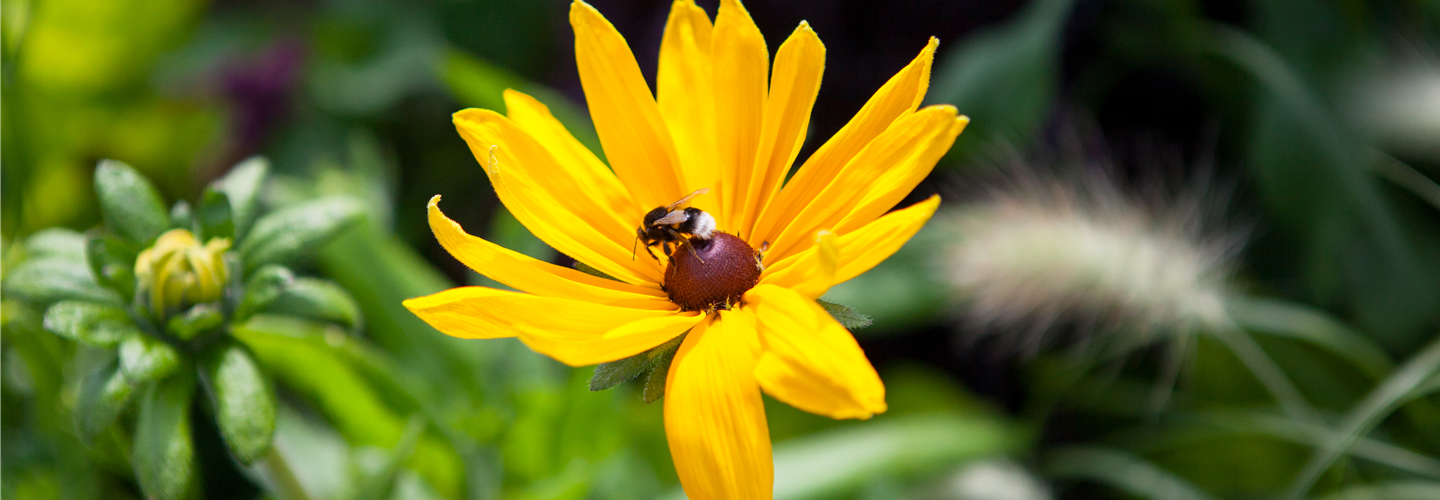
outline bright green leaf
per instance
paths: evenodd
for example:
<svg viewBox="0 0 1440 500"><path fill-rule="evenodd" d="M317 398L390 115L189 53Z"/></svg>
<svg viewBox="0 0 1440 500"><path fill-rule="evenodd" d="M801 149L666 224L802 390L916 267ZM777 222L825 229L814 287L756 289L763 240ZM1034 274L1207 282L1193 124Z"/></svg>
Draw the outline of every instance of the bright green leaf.
<svg viewBox="0 0 1440 500"><path fill-rule="evenodd" d="M235 229L232 212L232 206L227 196L223 191L219 191L209 188L204 191L196 216L197 221L201 230L201 241L207 241L214 238L224 238L233 240L235 235Z"/></svg>
<svg viewBox="0 0 1440 500"><path fill-rule="evenodd" d="M189 203L183 200L179 200L171 208L169 215L171 228L182 229L189 231L193 231L195 223L194 212Z"/></svg>
<svg viewBox="0 0 1440 500"><path fill-rule="evenodd" d="M56 304L46 311L43 324L46 329L62 337L78 342L99 347L111 347L130 337L144 335L124 308L114 304L78 301L64 301Z"/></svg>
<svg viewBox="0 0 1440 500"><path fill-rule="evenodd" d="M213 184L213 188L225 194L231 206L234 235L237 241L244 237L258 214L259 208L258 195L268 173L269 161L262 157L253 157L238 164L227 174Z"/></svg>
<svg viewBox="0 0 1440 500"><path fill-rule="evenodd" d="M43 305L66 300L78 300L121 304L120 297L113 291L101 286L95 282L88 266L82 261L74 261L55 258L27 260L16 266L3 280L4 294L9 298L16 298L35 304Z"/></svg>
<svg viewBox="0 0 1440 500"><path fill-rule="evenodd" d="M142 491L149 498L160 500L181 500L191 488L195 473L195 458L191 433L190 402L194 387L194 378L187 372L152 385L142 400L134 437L133 466Z"/></svg>
<svg viewBox="0 0 1440 500"><path fill-rule="evenodd" d="M217 423L221 434L235 458L247 465L262 457L270 448L275 427L276 409L276 398L273 390L255 360L244 346L230 341L212 349L202 361L202 368L211 402L214 406Z"/></svg>
<svg viewBox="0 0 1440 500"><path fill-rule="evenodd" d="M71 230L62 228L49 228L37 232L26 239L23 246L25 255L27 259L59 258L69 260L79 260L83 259L86 246L86 236Z"/></svg>
<svg viewBox="0 0 1440 500"><path fill-rule="evenodd" d="M268 307L295 279L293 272L283 266L275 265L267 265L256 271L246 283L245 292L233 315L237 322L242 322L254 314Z"/></svg>
<svg viewBox="0 0 1440 500"><path fill-rule="evenodd" d="M263 312L286 315L335 323L349 329L356 329L361 323L361 312L357 303L344 289L329 281L312 278L297 278L284 287L276 298L263 308Z"/></svg>
<svg viewBox="0 0 1440 500"><path fill-rule="evenodd" d="M852 330L867 327L873 324L871 318L862 314L847 306L830 302L823 300L817 300L820 306L845 328Z"/></svg>
<svg viewBox="0 0 1440 500"><path fill-rule="evenodd" d="M268 215L257 221L251 232L242 243L239 250L244 259L246 270L253 270L267 264L289 264L312 252L361 218L362 212L357 202L347 198L328 198L300 204Z"/></svg>
<svg viewBox="0 0 1440 500"><path fill-rule="evenodd" d="M171 346L160 340L148 335L132 335L121 342L118 349L121 372L132 382L146 382L164 378L177 369L180 363L180 354Z"/></svg>
<svg viewBox="0 0 1440 500"><path fill-rule="evenodd" d="M136 386L121 370L118 362L112 360L87 376L81 384L76 401L75 416L78 429L82 438L89 441L109 427L126 407L134 394Z"/></svg>
<svg viewBox="0 0 1440 500"><path fill-rule="evenodd" d="M141 243L148 243L169 227L170 219L158 191L145 177L126 164L113 160L102 160L95 170L95 187L105 221L109 227L132 240Z"/></svg>

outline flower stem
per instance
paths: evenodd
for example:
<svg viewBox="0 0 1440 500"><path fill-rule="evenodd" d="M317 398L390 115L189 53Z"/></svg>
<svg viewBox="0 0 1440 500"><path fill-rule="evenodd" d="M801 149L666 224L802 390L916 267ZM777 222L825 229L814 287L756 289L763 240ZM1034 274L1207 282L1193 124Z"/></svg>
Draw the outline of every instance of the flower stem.
<svg viewBox="0 0 1440 500"><path fill-rule="evenodd" d="M282 499L287 500L310 500L309 496L284 458L279 452L277 447L273 446L263 459L263 464Z"/></svg>

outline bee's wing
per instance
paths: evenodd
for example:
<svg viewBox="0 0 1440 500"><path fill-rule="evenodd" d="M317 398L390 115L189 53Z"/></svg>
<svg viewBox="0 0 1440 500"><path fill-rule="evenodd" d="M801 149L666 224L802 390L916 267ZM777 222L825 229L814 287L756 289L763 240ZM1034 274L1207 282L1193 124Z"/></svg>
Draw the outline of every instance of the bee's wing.
<svg viewBox="0 0 1440 500"><path fill-rule="evenodd" d="M702 188L695 191L675 202L666 207L666 211L672 211L671 215L673 215L673 211L678 207L686 203L690 200L701 195L708 193L709 188ZM685 219L681 219L682 222Z"/></svg>
<svg viewBox="0 0 1440 500"><path fill-rule="evenodd" d="M673 210L663 217L654 221L651 225L665 225L676 224L687 221L688 217L684 210Z"/></svg>

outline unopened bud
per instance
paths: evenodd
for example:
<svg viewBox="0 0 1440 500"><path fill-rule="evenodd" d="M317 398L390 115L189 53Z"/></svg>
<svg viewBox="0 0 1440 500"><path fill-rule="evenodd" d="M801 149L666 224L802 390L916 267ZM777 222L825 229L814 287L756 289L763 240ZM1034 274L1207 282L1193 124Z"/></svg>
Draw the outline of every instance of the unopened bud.
<svg viewBox="0 0 1440 500"><path fill-rule="evenodd" d="M136 260L135 273L139 283L137 293L148 305L157 318L161 319L192 304L212 302L221 299L228 276L223 254L231 247L231 240L223 238L214 238L202 246L189 231L182 229L173 229L161 235L152 247L141 252Z"/></svg>

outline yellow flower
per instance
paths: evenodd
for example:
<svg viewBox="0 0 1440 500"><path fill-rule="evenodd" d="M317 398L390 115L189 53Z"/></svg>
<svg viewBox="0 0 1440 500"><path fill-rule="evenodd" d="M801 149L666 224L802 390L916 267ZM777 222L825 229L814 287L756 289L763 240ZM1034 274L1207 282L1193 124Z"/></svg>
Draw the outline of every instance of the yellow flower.
<svg viewBox="0 0 1440 500"><path fill-rule="evenodd" d="M147 300L152 311L161 319L187 305L216 301L222 298L228 275L223 256L232 244L227 238L214 238L202 246L189 231L182 229L172 229L159 236L153 246L144 250L138 255L135 266L139 294Z"/></svg>
<svg viewBox="0 0 1440 500"><path fill-rule="evenodd" d="M618 280L610 280L533 259L470 235L438 210L438 196L429 203L430 226L443 247L469 267L518 291L466 286L406 301L405 306L440 331L461 338L517 337L535 350L573 366L597 364L636 355L689 332L676 353L666 381L664 420L671 453L684 489L691 499L770 498L774 472L761 392L806 411L837 418L867 418L886 409L882 383L852 335L815 302L829 287L866 271L896 251L933 215L938 197L889 213L931 170L969 120L947 105L917 109L924 95L937 42L932 38L915 60L888 81L844 128L811 155L788 182L783 181L804 140L824 65L825 49L812 29L803 21L777 51L772 69L763 37L739 1L723 0L715 23L690 0L675 1L662 41L656 93L652 94L625 40L593 7L577 0L570 10L581 80L609 167L583 146L537 100L513 90L505 93L507 114L471 108L454 114L454 123L484 169L501 201L529 230L556 249ZM711 239L680 244L668 259L635 252L636 230L646 213L705 187L711 190L688 203L713 215L719 229Z"/></svg>

